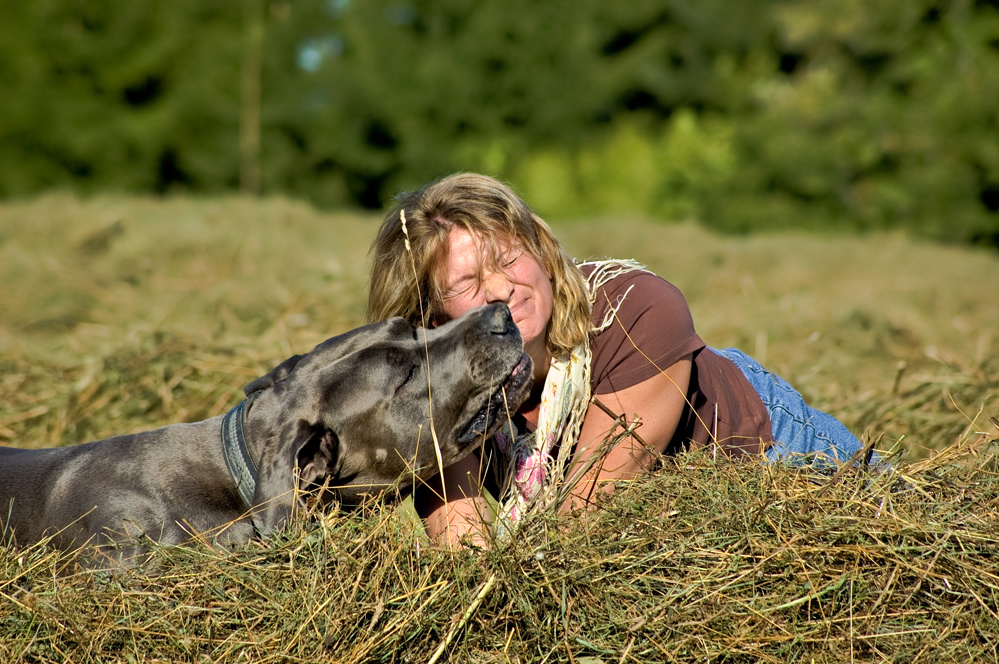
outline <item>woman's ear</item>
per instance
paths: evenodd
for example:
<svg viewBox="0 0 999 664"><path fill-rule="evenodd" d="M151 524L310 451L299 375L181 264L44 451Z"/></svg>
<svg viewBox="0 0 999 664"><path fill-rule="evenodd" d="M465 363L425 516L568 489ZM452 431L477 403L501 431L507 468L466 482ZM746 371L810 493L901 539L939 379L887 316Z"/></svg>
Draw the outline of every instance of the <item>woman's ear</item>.
<svg viewBox="0 0 999 664"><path fill-rule="evenodd" d="M431 328L436 328L448 322L449 318L444 314L441 306L435 306L432 304L428 304L425 308L427 320L426 327Z"/></svg>

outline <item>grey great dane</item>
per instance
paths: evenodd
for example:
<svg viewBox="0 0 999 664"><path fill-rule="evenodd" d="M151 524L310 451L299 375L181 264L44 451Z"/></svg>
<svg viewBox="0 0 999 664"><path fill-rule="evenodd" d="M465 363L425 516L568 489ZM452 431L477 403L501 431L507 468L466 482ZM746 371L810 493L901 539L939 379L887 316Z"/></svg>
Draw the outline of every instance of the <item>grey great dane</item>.
<svg viewBox="0 0 999 664"><path fill-rule="evenodd" d="M47 538L51 545L68 551L85 545L124 562L144 552L143 537L172 546L198 535L220 544L238 543L282 527L301 503L301 491L323 486L341 506L356 505L367 496L405 487L468 454L504 421L507 405L512 413L530 392L531 363L507 308L500 304L480 308L436 329L415 328L401 319L386 320L327 340L306 355L296 355L245 387L246 399L224 416L70 447L34 450L0 447L0 531L6 544L28 545Z"/></svg>

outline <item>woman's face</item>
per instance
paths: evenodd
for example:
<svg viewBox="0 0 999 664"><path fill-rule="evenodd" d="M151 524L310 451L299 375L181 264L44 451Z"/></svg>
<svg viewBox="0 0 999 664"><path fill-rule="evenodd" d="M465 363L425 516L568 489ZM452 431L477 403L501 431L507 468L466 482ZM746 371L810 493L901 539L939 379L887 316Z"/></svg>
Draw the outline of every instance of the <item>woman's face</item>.
<svg viewBox="0 0 999 664"><path fill-rule="evenodd" d="M507 305L524 340L525 348L537 365L546 357L546 333L553 311L553 293L549 275L535 258L516 240L500 244L494 272L483 255L484 247L480 236L461 228L453 228L449 235L449 251L445 275L443 309L448 318L456 318L472 308L500 301Z"/></svg>

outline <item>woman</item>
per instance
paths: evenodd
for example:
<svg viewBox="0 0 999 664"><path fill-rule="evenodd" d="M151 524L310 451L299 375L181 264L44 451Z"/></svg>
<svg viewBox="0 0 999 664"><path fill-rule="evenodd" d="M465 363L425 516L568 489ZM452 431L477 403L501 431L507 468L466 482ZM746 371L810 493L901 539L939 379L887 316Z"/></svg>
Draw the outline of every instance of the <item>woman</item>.
<svg viewBox="0 0 999 664"><path fill-rule="evenodd" d="M695 332L689 309L679 289L630 261L573 264L548 227L509 187L485 175L462 173L446 177L400 199L398 206L386 216L374 244L368 308L369 321L400 315L415 324L437 325L490 302L508 305L534 364L534 390L490 447L510 461L510 487L501 518L515 523L525 509L553 499L553 488L563 481L572 488L567 507L585 505L600 489L644 473L660 455L711 443L733 455L764 454L771 462L792 455L824 455L843 463L862 447L859 441L832 417L808 407L791 386L736 349L710 350ZM415 505L434 540L454 546L466 537L482 542L489 513L482 495L484 453L474 454L444 469L439 477L414 491ZM617 442L607 450L600 445L619 423L618 414L641 423L636 435L610 438Z"/></svg>

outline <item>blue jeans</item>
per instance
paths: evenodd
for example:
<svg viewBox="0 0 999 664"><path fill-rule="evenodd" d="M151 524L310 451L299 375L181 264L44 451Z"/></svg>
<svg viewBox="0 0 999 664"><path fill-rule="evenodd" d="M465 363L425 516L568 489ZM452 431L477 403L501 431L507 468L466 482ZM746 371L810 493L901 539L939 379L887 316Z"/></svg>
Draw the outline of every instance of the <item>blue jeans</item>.
<svg viewBox="0 0 999 664"><path fill-rule="evenodd" d="M709 348L713 352L731 360L742 372L761 398L768 411L771 420L774 445L764 453L770 462L782 460L799 463L813 458L821 463L819 454L840 463L848 462L863 445L846 427L832 416L808 406L801 395L785 380L765 370L756 360L734 348L721 350ZM871 461L877 462L876 454Z"/></svg>

